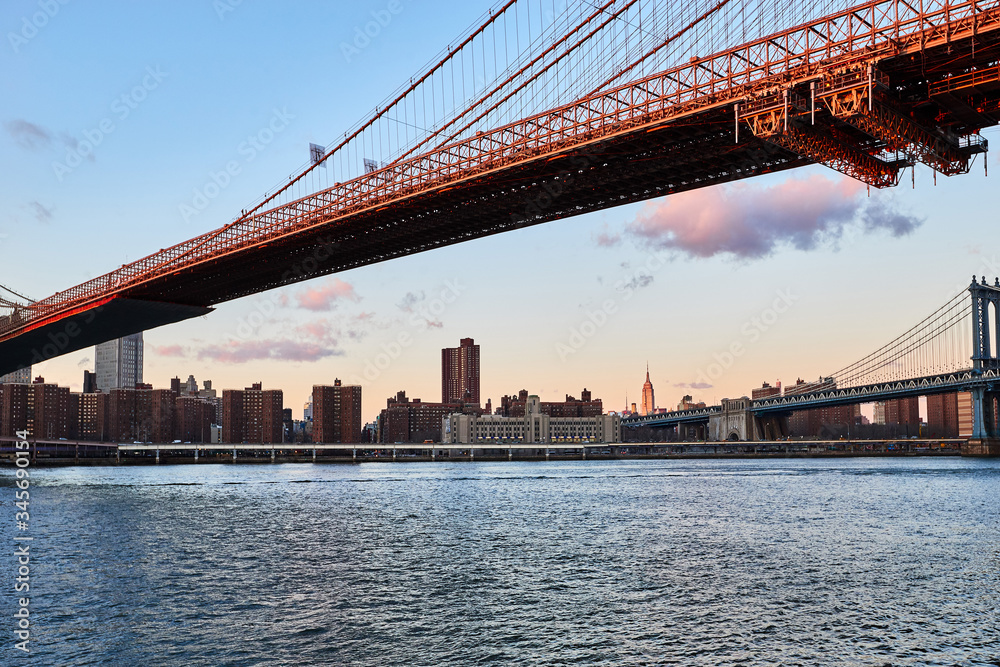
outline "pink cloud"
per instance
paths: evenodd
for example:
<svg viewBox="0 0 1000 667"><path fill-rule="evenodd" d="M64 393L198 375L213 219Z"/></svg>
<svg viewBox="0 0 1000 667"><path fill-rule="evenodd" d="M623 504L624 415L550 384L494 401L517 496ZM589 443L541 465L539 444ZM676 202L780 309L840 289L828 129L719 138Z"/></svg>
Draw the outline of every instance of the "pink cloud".
<svg viewBox="0 0 1000 667"><path fill-rule="evenodd" d="M152 350L156 355L166 357L182 357L186 355L183 347L179 345L166 345L164 346L152 346Z"/></svg>
<svg viewBox="0 0 1000 667"><path fill-rule="evenodd" d="M314 311L327 311L334 308L337 301L344 300L359 302L360 298L356 293L352 285L335 277L332 282L316 287L309 288L297 294L296 297L299 307Z"/></svg>
<svg viewBox="0 0 1000 667"><path fill-rule="evenodd" d="M713 387L713 385L707 383L699 382L693 382L691 383L676 383L672 386L679 388L686 388L700 390L708 389Z"/></svg>
<svg viewBox="0 0 1000 667"><path fill-rule="evenodd" d="M678 194L646 205L628 227L630 233L663 248L672 248L691 256L704 257L725 254L746 258L758 258L770 255L778 246L788 245L801 250L809 250L826 240L837 240L848 225L858 221L865 231L886 230L896 237L907 234L920 224L921 220L895 210L886 199L867 199L864 184L845 177L831 178L816 173L805 178L792 178L770 187L760 187L747 183L711 187Z"/></svg>
<svg viewBox="0 0 1000 667"><path fill-rule="evenodd" d="M288 339L275 339L273 340L234 341L202 348L197 354L198 359L205 359L229 363L242 363L258 360L304 361L315 361L332 356L342 356L344 352L327 344L295 341Z"/></svg>
<svg viewBox="0 0 1000 667"><path fill-rule="evenodd" d="M598 246L605 247L613 247L619 244L621 240L621 234L617 233L612 233L605 231L603 231L597 235L595 239Z"/></svg>

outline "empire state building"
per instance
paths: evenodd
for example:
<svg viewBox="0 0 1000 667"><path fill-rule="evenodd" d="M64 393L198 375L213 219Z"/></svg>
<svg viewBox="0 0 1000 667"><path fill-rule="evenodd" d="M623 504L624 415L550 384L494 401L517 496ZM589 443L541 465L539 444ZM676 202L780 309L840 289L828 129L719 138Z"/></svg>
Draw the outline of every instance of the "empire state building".
<svg viewBox="0 0 1000 667"><path fill-rule="evenodd" d="M647 373L645 382L642 391L642 395L641 414L648 415L653 414L655 409L654 390L649 375L648 363L647 365Z"/></svg>

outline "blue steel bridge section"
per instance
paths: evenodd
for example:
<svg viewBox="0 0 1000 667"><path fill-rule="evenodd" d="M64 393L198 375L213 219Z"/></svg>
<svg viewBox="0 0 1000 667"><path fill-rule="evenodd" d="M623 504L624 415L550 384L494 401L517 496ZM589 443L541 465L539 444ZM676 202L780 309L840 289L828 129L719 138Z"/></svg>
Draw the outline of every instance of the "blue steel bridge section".
<svg viewBox="0 0 1000 667"><path fill-rule="evenodd" d="M832 388L811 392L783 396L779 395L752 400L750 410L756 416L761 417L811 409L882 401L901 398L958 392L971 392L978 390L992 391L1000 386L1000 371L993 369L982 371L969 369L964 371L898 381L892 381L842 389ZM622 424L629 427L648 426L658 427L707 422L713 414L721 414L722 406L709 406L704 408L649 415L630 416L623 419Z"/></svg>

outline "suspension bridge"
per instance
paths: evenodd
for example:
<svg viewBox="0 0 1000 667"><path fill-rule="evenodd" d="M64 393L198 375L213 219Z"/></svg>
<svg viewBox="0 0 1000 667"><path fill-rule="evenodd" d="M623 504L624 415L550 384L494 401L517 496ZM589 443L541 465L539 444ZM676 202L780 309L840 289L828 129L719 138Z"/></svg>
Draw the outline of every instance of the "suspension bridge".
<svg viewBox="0 0 1000 667"><path fill-rule="evenodd" d="M653 426L666 427L701 426L704 433L715 440L761 441L787 438L789 416L795 411L968 391L972 395L973 429L967 453L1000 456L1000 431L998 427L1000 388L1000 277L990 286L984 276L956 295L926 318L893 340L859 360L814 382L787 388L784 394L755 399L723 399L721 405L689 410L624 418L623 426Z"/></svg>
<svg viewBox="0 0 1000 667"><path fill-rule="evenodd" d="M332 273L561 218L804 165L822 164L879 189L897 184L904 169L920 164L944 175L964 174L988 147L979 130L1000 123L1000 0L874 0L862 3L755 0L693 0L682 4L651 0L605 0L556 6L553 0L502 0L425 68L333 144L312 147L310 161L223 226L48 297L33 301L11 287L0 293L0 374L105 341L207 313L223 302Z"/></svg>

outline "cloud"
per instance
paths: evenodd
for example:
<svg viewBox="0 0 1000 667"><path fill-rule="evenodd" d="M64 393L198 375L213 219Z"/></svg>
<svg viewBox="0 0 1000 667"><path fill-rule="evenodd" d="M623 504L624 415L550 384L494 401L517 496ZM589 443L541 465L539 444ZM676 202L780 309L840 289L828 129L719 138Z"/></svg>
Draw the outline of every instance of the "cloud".
<svg viewBox="0 0 1000 667"><path fill-rule="evenodd" d="M89 357L84 357L84 358L80 360L77 364L79 368L82 368L89 365L91 361Z"/></svg>
<svg viewBox="0 0 1000 667"><path fill-rule="evenodd" d="M48 131L41 127L33 123L20 119L16 119L4 123L4 127L17 144L23 148L30 150L34 150L42 148L50 144L52 137Z"/></svg>
<svg viewBox="0 0 1000 667"><path fill-rule="evenodd" d="M633 291L639 289L646 287L653 283L654 277L651 275L644 273L639 273L632 278L631 280L624 283L625 287L626 287Z"/></svg>
<svg viewBox="0 0 1000 667"><path fill-rule="evenodd" d="M443 328L443 323L440 319L432 318L429 312L426 308L419 307L422 302L426 300L426 296L425 292L421 291L419 293L409 292L406 294L401 302L396 304L399 309L403 311L423 318L425 325L430 328Z"/></svg>
<svg viewBox="0 0 1000 667"><path fill-rule="evenodd" d="M712 187L678 194L646 205L627 229L628 233L662 248L674 249L689 256L705 258L725 254L741 258L757 259L771 255L778 247L787 245L800 250L810 250L822 243L839 239L847 227L859 223L865 231L887 231L894 236L909 234L923 221L894 209L887 199L867 200L864 184L845 177L832 179L816 173L805 178L792 178L770 187L760 187L745 183Z"/></svg>
<svg viewBox="0 0 1000 667"><path fill-rule="evenodd" d="M861 214L861 219L867 232L882 229L888 230L893 236L901 236L909 234L919 226L922 221L916 217L907 215L892 209L889 203L883 199L875 199L870 202Z"/></svg>
<svg viewBox="0 0 1000 667"><path fill-rule="evenodd" d="M337 302L343 300L351 301L356 303L360 301L360 297L356 293L354 287L349 283L336 278L332 281L318 287L310 288L297 294L296 298L299 307L314 311L329 311L336 307Z"/></svg>
<svg viewBox="0 0 1000 667"><path fill-rule="evenodd" d="M227 363L243 363L256 360L301 361L312 362L332 356L343 356L344 352L329 345L317 342L305 342L286 339L242 341L233 340L222 344L206 346L197 352L197 359L202 360L209 360Z"/></svg>
<svg viewBox="0 0 1000 667"><path fill-rule="evenodd" d="M610 233L602 230L595 238L597 244L602 247L613 247L617 245L621 242L621 233Z"/></svg>
<svg viewBox="0 0 1000 667"><path fill-rule="evenodd" d="M412 313L416 305L425 299L425 293L422 291L418 293L410 292L406 294L401 302L397 304L397 307L405 312Z"/></svg>
<svg viewBox="0 0 1000 667"><path fill-rule="evenodd" d="M180 345L155 346L151 346L152 351L158 356L169 357L181 357L185 356L185 350Z"/></svg>
<svg viewBox="0 0 1000 667"><path fill-rule="evenodd" d="M373 312L362 312L358 314L332 320L325 318L318 319L296 326L295 331L302 337L332 347L336 347L339 340L345 337L354 341L360 341L367 337L371 330L389 328L389 324L377 320Z"/></svg>
<svg viewBox="0 0 1000 667"><path fill-rule="evenodd" d="M52 219L52 209L46 207L37 201L32 201L28 205L33 211L37 221L43 223L49 223Z"/></svg>
<svg viewBox="0 0 1000 667"><path fill-rule="evenodd" d="M699 390L709 389L714 386L711 384L700 382L695 382L691 383L677 383L672 386L679 388L685 388Z"/></svg>

